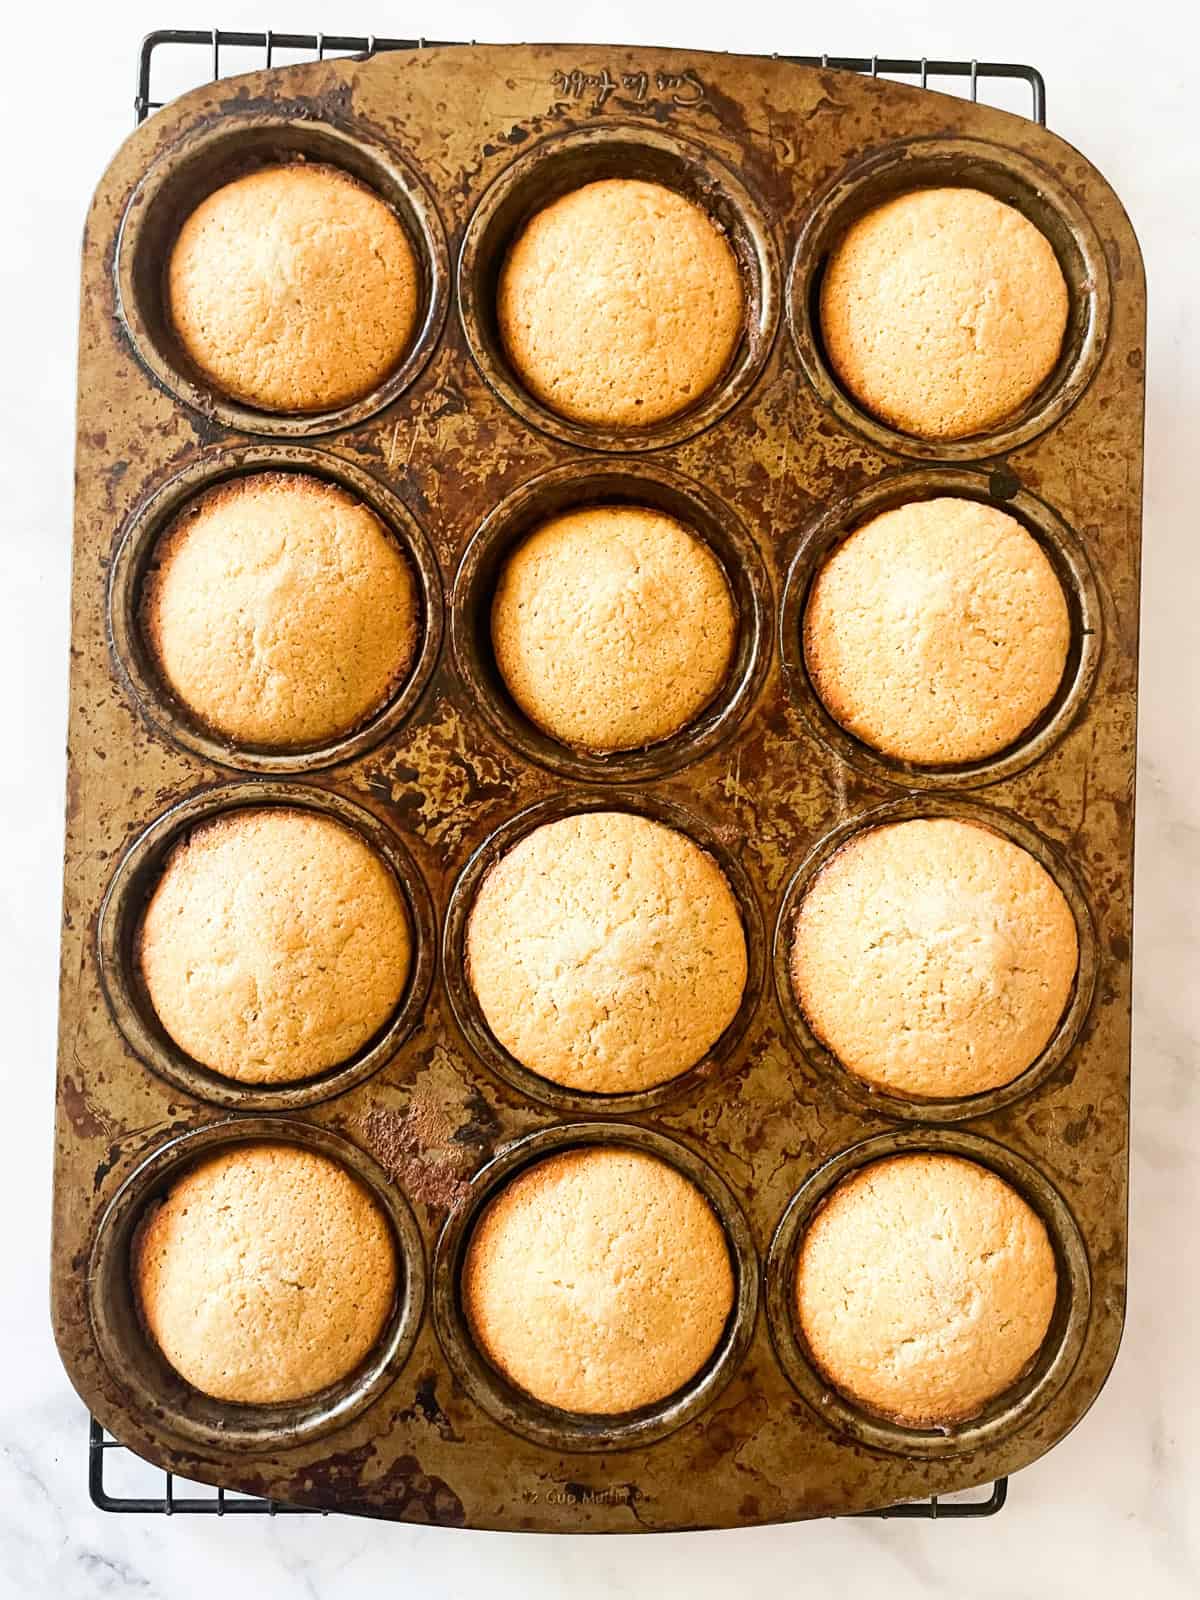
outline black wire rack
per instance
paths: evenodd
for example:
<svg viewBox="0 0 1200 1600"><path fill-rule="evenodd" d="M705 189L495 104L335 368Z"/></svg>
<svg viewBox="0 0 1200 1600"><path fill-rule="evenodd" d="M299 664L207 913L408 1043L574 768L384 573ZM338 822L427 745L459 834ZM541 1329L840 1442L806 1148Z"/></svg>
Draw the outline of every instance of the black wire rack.
<svg viewBox="0 0 1200 1600"><path fill-rule="evenodd" d="M233 51L262 52L256 63L237 62L234 71L278 65L283 54L311 59L350 55L367 58L378 53L453 45L456 41L341 34L167 29L147 34L139 51L134 109L138 125L171 98L155 96L155 70L170 53L177 68L183 51L189 88L220 79ZM173 1515L329 1515L314 1508L298 1507L191 1483L181 1490L174 1475L148 1466L91 1418L88 1463L89 1494L93 1504L106 1513ZM989 86L1018 82L1028 89L1032 120L1046 124L1046 95L1043 77L1036 68L1025 64L920 58L856 57L823 55L779 55L790 62L916 82L920 87L965 88L972 102L989 99ZM856 1515L883 1519L960 1520L995 1516L1007 1501L1007 1478L1000 1478L973 1497L929 1498ZM115 1458L133 1462L163 1483L160 1494L114 1493L105 1477Z"/></svg>
<svg viewBox="0 0 1200 1600"><path fill-rule="evenodd" d="M288 1515L329 1516L329 1511L296 1506L193 1483L181 1488L174 1474L151 1467L113 1437L93 1418L90 1423L88 1484L91 1501L100 1511L117 1514L230 1516L235 1515ZM956 1520L991 1517L1002 1509L1007 1499L1007 1478L1002 1478L980 1490L949 1499L937 1496L853 1515L867 1518L886 1519ZM141 1471L140 1476L161 1485L161 1493L115 1493L106 1481L106 1471L116 1459Z"/></svg>
<svg viewBox="0 0 1200 1600"><path fill-rule="evenodd" d="M152 78L165 53L181 47L189 52L196 71L191 73L192 87L222 78L222 51L245 50L264 52L259 67L278 65L278 53L299 53L313 59L342 55L368 57L382 52L451 46L463 42L418 38L402 39L372 35L304 34L268 30L264 32L158 29L146 36L140 49L134 110L137 125L167 102L154 96ZM1022 82L1029 90L1032 120L1046 125L1046 92L1043 76L1035 67L1026 64L917 58L831 56L827 55L778 55L774 57L801 65L816 66L891 78L912 79L925 89L936 79L939 87L966 85L971 102L988 99L987 86L1005 82ZM252 70L249 66L240 65L238 71Z"/></svg>

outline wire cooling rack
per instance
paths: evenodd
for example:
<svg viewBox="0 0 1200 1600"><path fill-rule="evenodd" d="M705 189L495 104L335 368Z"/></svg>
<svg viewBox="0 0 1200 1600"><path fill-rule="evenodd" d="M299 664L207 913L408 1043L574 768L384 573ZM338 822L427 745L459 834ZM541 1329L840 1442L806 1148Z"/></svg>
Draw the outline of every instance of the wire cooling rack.
<svg viewBox="0 0 1200 1600"><path fill-rule="evenodd" d="M387 51L419 49L458 42L341 34L167 29L147 34L139 51L134 109L137 125L182 91L239 72L338 55L369 56ZM145 1463L91 1419L87 1473L90 1497L96 1508L109 1513L173 1515L329 1515L323 1512L191 1483L181 1486L175 1476ZM1031 119L1046 124L1046 93L1042 74L1033 66L1011 63L880 57L847 57L826 55L781 55L787 61L903 80L967 94L971 100L1000 103L1001 92L1016 86L1022 98L1028 93ZM887 1519L961 1519L994 1517L1007 1503L1007 1478L1001 1478L982 1491L912 1502L856 1515ZM140 1477L137 1493L123 1484L114 1492L113 1468L119 1462L123 1477ZM1004 103L1001 109L1020 110L1020 106Z"/></svg>
<svg viewBox="0 0 1200 1600"><path fill-rule="evenodd" d="M228 1516L233 1515L331 1515L326 1511L290 1505L189 1482L183 1483L173 1474L149 1465L105 1431L98 1422L91 1420L89 1447L89 1493L93 1504L103 1512L123 1514ZM890 1508L853 1514L870 1518L961 1519L990 1517L1002 1510L1007 1498L1007 1478L1001 1478L983 1489L957 1495L899 1504ZM124 1480L116 1493L112 1484L114 1471Z"/></svg>
<svg viewBox="0 0 1200 1600"><path fill-rule="evenodd" d="M154 87L155 72L184 64L187 84L175 84L174 93L238 72L282 64L282 57L309 59L341 55L369 56L386 51L422 49L462 42L419 38L401 39L371 35L303 34L279 31L173 30L155 30L144 39L140 50L134 110L138 125L171 97ZM1021 95L1028 93L1032 120L1045 125L1045 82L1039 70L1026 64L921 58L853 57L824 55L783 55L776 57L799 64L916 81L923 88L935 82L940 90L965 90L971 100L999 104L1000 85L1024 85ZM232 53L256 57L230 66ZM1001 109L1020 110L1019 106L1004 104Z"/></svg>

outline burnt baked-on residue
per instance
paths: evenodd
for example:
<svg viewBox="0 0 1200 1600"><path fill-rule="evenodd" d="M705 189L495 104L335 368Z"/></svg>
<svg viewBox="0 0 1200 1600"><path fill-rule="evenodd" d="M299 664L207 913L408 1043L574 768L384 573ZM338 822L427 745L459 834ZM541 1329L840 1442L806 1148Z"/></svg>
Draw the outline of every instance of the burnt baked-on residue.
<svg viewBox="0 0 1200 1600"><path fill-rule="evenodd" d="M795 1293L799 1325L815 1363L830 1383L865 1409L909 1427L935 1427L969 1420L1026 1373L1043 1344L1057 1299L1057 1267L1045 1226L1023 1198L1003 1180L977 1163L941 1154L913 1154L876 1161L840 1184L809 1226L799 1254Z"/></svg>
<svg viewBox="0 0 1200 1600"><path fill-rule="evenodd" d="M510 249L499 277L497 312L502 343L518 376L536 399L573 422L636 428L671 418L695 403L726 372L744 324L744 291L734 250L705 212L685 197L658 184L635 179L603 179L566 194L533 217Z"/></svg>
<svg viewBox="0 0 1200 1600"><path fill-rule="evenodd" d="M389 1225L373 1198L338 1162L295 1145L244 1143L208 1158L176 1181L139 1228L132 1255L133 1286L143 1322L170 1365L192 1386L217 1399L247 1404L286 1402L314 1394L353 1372L378 1340L394 1302L397 1282L396 1252Z"/></svg>
<svg viewBox="0 0 1200 1600"><path fill-rule="evenodd" d="M471 1330L484 1353L511 1381L542 1402L584 1414L619 1414L665 1399L693 1378L715 1351L733 1305L734 1282L728 1247L717 1216L694 1184L665 1162L632 1149L604 1146L569 1151L540 1161L509 1182L486 1208L471 1236L462 1276L464 1307Z"/></svg>

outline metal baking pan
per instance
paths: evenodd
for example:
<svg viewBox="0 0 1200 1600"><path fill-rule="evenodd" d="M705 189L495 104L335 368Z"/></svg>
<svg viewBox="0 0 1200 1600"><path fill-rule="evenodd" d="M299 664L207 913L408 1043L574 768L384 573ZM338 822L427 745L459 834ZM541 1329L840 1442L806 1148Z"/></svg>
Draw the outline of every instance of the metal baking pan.
<svg viewBox="0 0 1200 1600"><path fill-rule="evenodd" d="M1033 1461L1077 1423L1101 1388L1119 1343L1125 1286L1133 796L1145 293L1137 243L1117 199L1092 167L1061 140L1022 118L912 87L784 61L646 49L524 46L433 49L275 69L191 91L130 137L99 186L87 224L82 277L69 766L53 1254L54 1328L71 1380L104 1428L147 1459L188 1478L290 1503L451 1525L526 1530L636 1531L749 1525L867 1509L983 1484ZM1044 1056L1010 1089L972 1101L917 1105L865 1093L816 1046L777 974L797 892L830 847L867 818L933 813L975 816L1028 844L1062 884L1077 914L1083 957L1071 1005ZM743 1010L703 1063L668 1087L612 1102L548 1087L505 1056L483 1028L462 971L462 918L471 884L502 845L545 816L601 804L670 817L719 856L743 908L752 968ZM201 487L264 465L323 474L367 498L409 550L420 581L425 635L415 682L369 726L342 743L289 756L232 750L192 723L160 688L137 638L137 582L164 519ZM165 849L201 816L272 799L334 811L383 849L411 909L418 959L396 1017L354 1062L306 1085L239 1090L183 1058L155 1026L130 965L130 928ZM548 1147L613 1138L664 1152L701 1183L727 1229L738 1298L722 1344L695 1383L654 1410L608 1425L546 1412L498 1382L464 1329L453 1270L474 1210L504 1177ZM948 490L1005 506L1040 540L1064 581L1074 623L1070 664L1059 698L1021 744L990 762L928 774L875 757L824 718L799 660L799 607L818 556L863 509ZM1060 1302L1043 1356L1017 1388L961 1429L919 1434L870 1419L824 1388L790 1319L788 1276L804 1220L839 1175L884 1150L963 1150L1009 1177L1046 1219L1060 1262ZM302 1406L231 1409L188 1392L147 1345L131 1307L126 1250L142 1206L198 1152L265 1132L336 1152L381 1196L406 1266L385 1339L359 1374ZM162 251L183 215L208 190L257 161L298 155L336 161L378 187L398 210L424 266L423 326L404 367L367 400L327 416L275 418L212 396L175 349L159 298ZM983 186L1026 211L1053 241L1071 287L1071 319L1061 365L1023 413L987 437L938 446L900 436L856 410L826 368L811 305L828 244L856 212L900 188L945 181ZM540 411L507 371L491 319L492 288L503 245L528 212L575 184L603 174L644 174L683 188L719 219L738 252L751 301L744 337L726 381L691 414L633 436L584 430ZM487 650L487 586L505 549L538 517L565 503L618 497L678 510L710 541L728 573L740 612L737 660L723 693L694 727L655 748L602 759L547 742L507 702Z"/></svg>

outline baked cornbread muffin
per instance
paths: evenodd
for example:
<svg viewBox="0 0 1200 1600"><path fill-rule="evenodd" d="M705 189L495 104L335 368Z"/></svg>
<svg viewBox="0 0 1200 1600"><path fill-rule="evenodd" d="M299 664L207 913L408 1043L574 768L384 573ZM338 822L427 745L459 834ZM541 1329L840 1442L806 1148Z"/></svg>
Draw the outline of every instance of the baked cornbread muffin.
<svg viewBox="0 0 1200 1600"><path fill-rule="evenodd" d="M349 1059L383 1027L401 999L411 966L411 937L403 893L384 862L357 833L326 816L300 809L266 807L232 812L194 828L171 852L144 914L137 938L137 959L150 1001L167 1034L194 1060L224 1076L245 1083L286 1083L308 1078Z"/></svg>
<svg viewBox="0 0 1200 1600"><path fill-rule="evenodd" d="M967 1421L1022 1377L1036 1358L1049 1328L1057 1293L1057 1267L1043 1221L1008 1183L975 1162L939 1153L895 1156L868 1165L839 1185L808 1227L799 1255L795 1294L799 1325L817 1367L832 1385L867 1410L909 1427L934 1428Z"/></svg>
<svg viewBox="0 0 1200 1600"><path fill-rule="evenodd" d="M303 1399L339 1381L360 1364L379 1338L394 1302L397 1282L396 1252L389 1225L373 1198L339 1163L313 1151L282 1143L244 1143L211 1157L184 1174L145 1218L135 1237L131 1262L135 1294L143 1322L168 1362L190 1385L213 1398L245 1404L269 1404Z"/></svg>
<svg viewBox="0 0 1200 1600"><path fill-rule="evenodd" d="M524 1066L554 1083L579 1091L607 1094L637 1092L669 1080L698 1063L737 1014L747 978L746 941L736 897L713 858L680 832L641 816L615 811L583 813L542 825L521 839L487 874L471 909L466 938L468 976L488 1026L501 1045Z"/></svg>
<svg viewBox="0 0 1200 1600"><path fill-rule="evenodd" d="M165 684L199 721L231 741L270 748L305 747L347 734L383 705L406 677L414 658L420 619L416 585L407 559L371 510L339 486L306 476L267 472L223 483L188 505L162 537L142 592L142 625L151 656Z"/></svg>
<svg viewBox="0 0 1200 1600"><path fill-rule="evenodd" d="M977 189L954 187L909 191L879 206L853 224L829 257L821 289L820 311L825 347L835 372L863 407L901 431L931 439L957 439L991 428L1016 413L1050 375L1059 359L1068 316L1068 290L1052 245L1018 210Z"/></svg>
<svg viewBox="0 0 1200 1600"><path fill-rule="evenodd" d="M744 297L738 264L729 243L704 211L680 194L657 184L635 179L603 179L566 194L534 216L511 246L499 276L497 310L502 343L517 374L536 399L571 421L613 427L644 427L685 411L716 383L728 366L742 332Z"/></svg>
<svg viewBox="0 0 1200 1600"><path fill-rule="evenodd" d="M561 741L595 751L627 750L666 739L690 722L716 694L726 677L735 642L737 619L722 567L705 543L673 518L653 509L610 504L585 507L554 517L529 536L507 561L494 596L491 617L492 641L499 670L518 705L540 729Z"/></svg>
<svg viewBox="0 0 1200 1600"><path fill-rule="evenodd" d="M1050 703L1062 679L1070 638L1070 620L1062 587L1044 551L1019 522L993 506L949 497L911 503L880 514L851 534L831 555L813 584L804 619L804 657L816 691L835 720L861 740L888 755L914 763L960 763L989 757L1014 742Z"/></svg>
<svg viewBox="0 0 1200 1600"><path fill-rule="evenodd" d="M401 362L413 335L422 295L414 251L398 218L376 193L343 171L327 165L298 163L266 167L225 185L208 196L184 222L169 256L166 285L169 316L186 355L214 386L235 399L265 410L304 413L342 406L370 392Z"/></svg>
<svg viewBox="0 0 1200 1600"><path fill-rule="evenodd" d="M1069 1000L1078 963L1078 935L1072 911L1052 876L1027 851L990 829L952 818L928 818L865 829L834 855L811 883L796 917L791 965L795 993L815 1034L846 1068L875 1087L906 1096L953 1098L981 1093L1009 1083L1033 1063L1051 1039Z"/></svg>
<svg viewBox="0 0 1200 1600"><path fill-rule="evenodd" d="M662 1400L696 1376L717 1347L733 1305L733 1272L723 1230L709 1203L692 1182L662 1160L628 1148L595 1146L547 1157L519 1174L488 1204L471 1235L462 1273L463 1304L469 1326L484 1355L512 1382L539 1401L574 1413L621 1414Z"/></svg>

